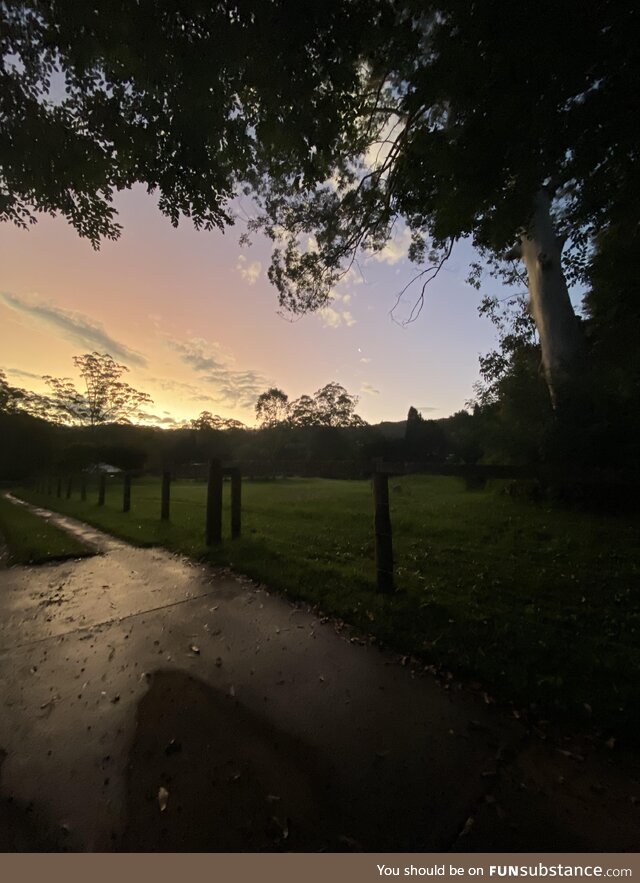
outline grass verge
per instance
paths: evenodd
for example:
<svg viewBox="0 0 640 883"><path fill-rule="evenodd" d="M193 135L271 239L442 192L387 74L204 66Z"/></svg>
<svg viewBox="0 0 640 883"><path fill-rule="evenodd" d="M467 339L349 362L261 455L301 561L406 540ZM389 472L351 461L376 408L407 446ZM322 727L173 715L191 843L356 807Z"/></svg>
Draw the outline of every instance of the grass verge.
<svg viewBox="0 0 640 883"><path fill-rule="evenodd" d="M93 553L86 546L65 532L48 523L42 518L35 515L23 506L11 502L0 495L0 535L4 540L6 548L6 561L9 566L23 564L38 564L53 561L86 556Z"/></svg>
<svg viewBox="0 0 640 883"><path fill-rule="evenodd" d="M458 479L433 476L407 476L391 481L391 508L398 591L389 597L376 594L374 585L373 508L369 482L304 479L243 483L243 537L208 550L204 544L205 488L202 483L183 481L172 485L171 522L160 522L160 481L148 478L133 485L131 513L121 513L122 487L112 479L104 508L96 505L97 493L91 488L88 501L41 496L23 490L24 497L66 512L140 545L159 545L238 570L294 598L302 599L345 621L390 647L460 675L494 696L541 717L566 718L575 728L595 724L611 735L631 731L640 721L640 549L637 519L556 509L498 495L488 490L468 492Z"/></svg>

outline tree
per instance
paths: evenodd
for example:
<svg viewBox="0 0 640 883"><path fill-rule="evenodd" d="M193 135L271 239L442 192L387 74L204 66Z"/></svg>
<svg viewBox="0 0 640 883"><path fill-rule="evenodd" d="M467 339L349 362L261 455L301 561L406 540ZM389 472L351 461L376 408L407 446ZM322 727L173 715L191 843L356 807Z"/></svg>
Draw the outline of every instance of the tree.
<svg viewBox="0 0 640 883"><path fill-rule="evenodd" d="M25 397L25 392L18 388L12 387L8 382L4 371L0 368L0 412L9 413L13 413L20 408L21 403Z"/></svg>
<svg viewBox="0 0 640 883"><path fill-rule="evenodd" d="M134 388L120 378L129 370L126 366L117 363L110 355L94 352L74 357L73 361L84 382L84 391L79 391L71 379L45 376L45 380L52 393L43 403L44 416L57 422L94 426L110 423L130 423L132 418L144 417L143 406L152 402L149 395Z"/></svg>
<svg viewBox="0 0 640 883"><path fill-rule="evenodd" d="M233 220L229 204L239 187L260 175L263 164L287 172L302 162L313 176L329 174L333 150L342 138L342 125L353 102L351 85L360 79L351 57L327 56L328 46L358 45L368 3L328 0L311 9L288 0L243 0L239 3L195 4L190 0L143 0L135 4L98 0L91 6L67 0L10 0L0 6L0 55L2 59L0 162L2 177L0 216L24 227L35 221L37 212L62 213L80 234L97 245L102 237L116 238L120 231L111 202L114 192L140 182L159 194L159 207L175 225L183 215L202 228L224 227ZM64 93L51 87L55 73L64 78Z"/></svg>
<svg viewBox="0 0 640 883"><path fill-rule="evenodd" d="M317 425L333 427L360 426L366 425L364 420L354 412L358 402L358 397L349 394L345 388L336 382L331 382L315 392L313 398L315 406Z"/></svg>
<svg viewBox="0 0 640 883"><path fill-rule="evenodd" d="M483 439L486 459L500 463L511 462L534 465L549 457L550 453L547 449L553 414L541 367L542 357L535 323L528 309L524 296L516 295L503 301L488 297L484 298L479 310L480 315L489 318L497 330L498 344L496 349L480 357L480 381L474 384L475 400L468 404L474 409L474 420L478 425L478 435Z"/></svg>
<svg viewBox="0 0 640 883"><path fill-rule="evenodd" d="M286 422L289 417L289 400L287 395L280 389L273 387L260 395L256 403L255 410L256 418L261 427L272 427Z"/></svg>
<svg viewBox="0 0 640 883"><path fill-rule="evenodd" d="M269 275L284 307L298 313L325 306L333 286L362 249L382 249L401 218L413 235L409 256L418 263L418 312L427 282L438 273L456 241L468 236L497 270L514 275L503 257L524 262L546 379L554 404L568 398L585 349L566 283L585 279L603 230L624 232L637 226L640 176L632 108L638 91L637 10L631 1L596 0L576 28L576 2L469 3L464 0L331 0L311 7L288 0L249 0L207 6L179 0L143 0L135 4L98 0L90 4L15 0L1 6L3 73L0 150L2 216L24 226L37 210L60 211L91 241L119 234L110 200L114 191L140 181L160 194L159 205L175 225L182 214L204 228L232 223L231 197L244 189L254 195L261 209L252 228L265 230L276 243ZM48 97L53 69L64 72L66 93L58 103ZM312 233L318 249L303 250Z"/></svg>
<svg viewBox="0 0 640 883"><path fill-rule="evenodd" d="M345 388L336 382L331 382L315 392L313 396L305 394L290 402L288 396L280 389L272 388L260 395L256 404L256 415L263 428L286 425L302 427L315 426L334 427L363 426L367 424L354 412L359 398L349 394Z"/></svg>
<svg viewBox="0 0 640 883"><path fill-rule="evenodd" d="M192 429L199 431L220 431L232 429L246 429L245 425L240 421L230 418L224 418L217 415L213 415L208 411L202 411L198 417L190 421Z"/></svg>

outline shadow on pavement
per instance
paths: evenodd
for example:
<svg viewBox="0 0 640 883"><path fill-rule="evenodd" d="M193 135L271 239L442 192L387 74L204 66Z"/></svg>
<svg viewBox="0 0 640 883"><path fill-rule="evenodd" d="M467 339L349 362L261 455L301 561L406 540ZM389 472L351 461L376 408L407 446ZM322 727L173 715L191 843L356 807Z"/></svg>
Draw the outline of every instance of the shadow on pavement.
<svg viewBox="0 0 640 883"><path fill-rule="evenodd" d="M246 710L235 699L180 671L159 671L151 676L150 689L138 706L137 721L127 777L127 822L122 848L126 851L225 851L311 851L341 848L339 820L334 806L341 805L333 787L330 766L303 743L279 731L262 718ZM341 849L350 841L344 837Z"/></svg>

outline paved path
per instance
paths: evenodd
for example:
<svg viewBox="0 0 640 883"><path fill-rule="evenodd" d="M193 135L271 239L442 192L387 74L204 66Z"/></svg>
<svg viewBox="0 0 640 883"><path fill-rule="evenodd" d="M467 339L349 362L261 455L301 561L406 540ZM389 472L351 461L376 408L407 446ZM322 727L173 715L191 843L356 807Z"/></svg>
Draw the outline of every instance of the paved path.
<svg viewBox="0 0 640 883"><path fill-rule="evenodd" d="M300 850L433 851L454 850L638 850L640 810L630 799L640 795L636 774L611 766L611 752L580 759L528 736L521 726L453 685L446 691L430 676L419 676L373 646L360 644L333 625L241 578L223 574L158 549L138 549L64 516L35 510L96 548L96 557L41 567L14 568L0 572L0 833L0 849L138 850L189 851Z"/></svg>

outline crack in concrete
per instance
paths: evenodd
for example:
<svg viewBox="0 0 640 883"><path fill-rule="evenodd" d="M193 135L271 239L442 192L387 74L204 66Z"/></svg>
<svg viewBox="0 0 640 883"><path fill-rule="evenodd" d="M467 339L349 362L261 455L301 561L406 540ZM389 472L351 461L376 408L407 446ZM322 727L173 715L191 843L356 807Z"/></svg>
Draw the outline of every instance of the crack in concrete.
<svg viewBox="0 0 640 883"><path fill-rule="evenodd" d="M22 649L52 641L75 634L92 631L116 624L120 624L134 618L150 614L205 598L216 593L213 590L183 599L122 616L103 621L87 626L83 626L53 635L47 636L39 639L35 639L7 647L0 647L0 653L9 653L15 650Z"/></svg>

